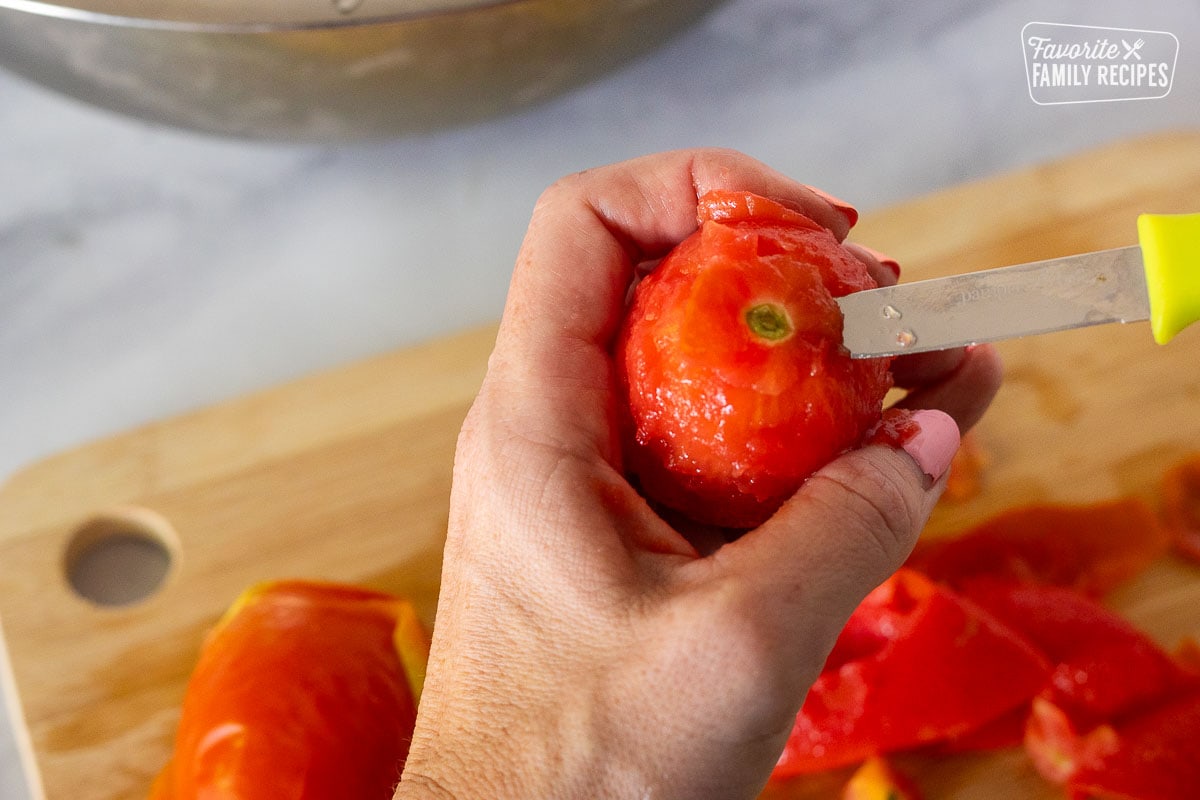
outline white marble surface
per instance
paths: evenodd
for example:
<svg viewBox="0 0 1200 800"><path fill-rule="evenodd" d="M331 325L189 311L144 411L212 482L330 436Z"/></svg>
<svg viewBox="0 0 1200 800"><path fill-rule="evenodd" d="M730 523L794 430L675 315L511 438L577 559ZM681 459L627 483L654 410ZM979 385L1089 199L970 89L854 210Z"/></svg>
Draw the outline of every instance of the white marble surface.
<svg viewBox="0 0 1200 800"><path fill-rule="evenodd" d="M348 146L299 146L219 140L113 116L0 73L0 479L33 460L89 440L320 369L494 319L500 312L512 260L533 202L542 188L563 173L652 151L694 145L732 146L869 209L933 189L1137 133L1200 124L1200 7L1192 0L1066 2L962 0L935 4L734 0L680 39L588 87L532 110L459 130L393 142ZM1150 101L1045 107L1030 102L1019 40L1020 28L1033 20L1172 31L1181 41L1175 85L1169 97ZM27 798L8 735L0 736L0 800Z"/></svg>

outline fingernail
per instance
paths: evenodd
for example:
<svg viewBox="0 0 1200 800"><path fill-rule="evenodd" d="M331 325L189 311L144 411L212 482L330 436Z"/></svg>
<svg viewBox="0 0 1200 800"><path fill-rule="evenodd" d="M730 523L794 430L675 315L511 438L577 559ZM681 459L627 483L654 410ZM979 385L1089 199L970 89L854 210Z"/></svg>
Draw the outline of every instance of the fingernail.
<svg viewBox="0 0 1200 800"><path fill-rule="evenodd" d="M915 461L918 466L934 483L947 471L960 443L960 432L953 418L940 410L922 409L912 413L910 418L920 429L901 444L901 448Z"/></svg>
<svg viewBox="0 0 1200 800"><path fill-rule="evenodd" d="M853 227L857 222L859 218L859 213L853 206L815 187L807 186L812 192L832 206L848 220L850 226Z"/></svg>
<svg viewBox="0 0 1200 800"><path fill-rule="evenodd" d="M899 279L900 274L900 263L888 255L862 244L858 244L858 247L865 251L875 258L880 264L887 268Z"/></svg>

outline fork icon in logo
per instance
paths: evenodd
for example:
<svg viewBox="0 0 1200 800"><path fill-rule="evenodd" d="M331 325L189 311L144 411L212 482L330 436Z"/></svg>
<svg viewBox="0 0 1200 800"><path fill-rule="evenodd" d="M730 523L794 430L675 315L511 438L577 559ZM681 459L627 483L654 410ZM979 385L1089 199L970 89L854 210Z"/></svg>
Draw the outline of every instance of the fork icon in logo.
<svg viewBox="0 0 1200 800"><path fill-rule="evenodd" d="M1132 45L1124 39L1120 41L1125 48L1125 52L1123 59L1127 61L1132 56L1141 62L1142 56L1138 51L1146 44L1144 39L1138 38Z"/></svg>

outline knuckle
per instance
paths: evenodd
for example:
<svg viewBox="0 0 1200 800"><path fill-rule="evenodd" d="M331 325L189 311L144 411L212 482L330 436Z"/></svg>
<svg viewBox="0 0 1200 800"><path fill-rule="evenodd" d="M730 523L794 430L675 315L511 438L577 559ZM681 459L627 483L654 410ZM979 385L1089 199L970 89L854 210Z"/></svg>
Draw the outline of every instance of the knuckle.
<svg viewBox="0 0 1200 800"><path fill-rule="evenodd" d="M693 153L693 159L707 161L715 165L727 164L731 162L743 162L748 158L745 154L738 150L730 147L710 146L696 149Z"/></svg>
<svg viewBox="0 0 1200 800"><path fill-rule="evenodd" d="M889 561L898 562L906 556L921 525L922 510L918 498L907 489L908 479L897 466L889 461L871 458L858 458L819 474L823 480L833 483L841 497L840 508L854 529L866 535Z"/></svg>
<svg viewBox="0 0 1200 800"><path fill-rule="evenodd" d="M565 197L571 197L579 194L587 178L593 171L586 169L564 175L560 177L546 187L541 193L535 205L535 212L560 200Z"/></svg>

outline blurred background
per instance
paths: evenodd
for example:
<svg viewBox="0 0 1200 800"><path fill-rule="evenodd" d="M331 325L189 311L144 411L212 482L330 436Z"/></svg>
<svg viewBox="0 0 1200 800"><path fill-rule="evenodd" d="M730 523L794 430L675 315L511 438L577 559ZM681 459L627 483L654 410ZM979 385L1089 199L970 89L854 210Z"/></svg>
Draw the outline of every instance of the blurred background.
<svg viewBox="0 0 1200 800"><path fill-rule="evenodd" d="M524 108L445 128L368 141L280 141L233 138L181 129L103 110L0 70L0 480L32 461L103 436L319 370L498 319L524 224L541 189L565 173L661 150L707 144L736 148L870 211L948 186L1145 132L1195 127L1200 120L1200 6L1191 0L1069 2L1065 0L956 0L940 3L729 0L673 38L579 87ZM1031 20L1169 31L1180 40L1174 87L1164 99L1040 107L1029 98L1020 29ZM0 728L0 800L26 800L6 726Z"/></svg>

